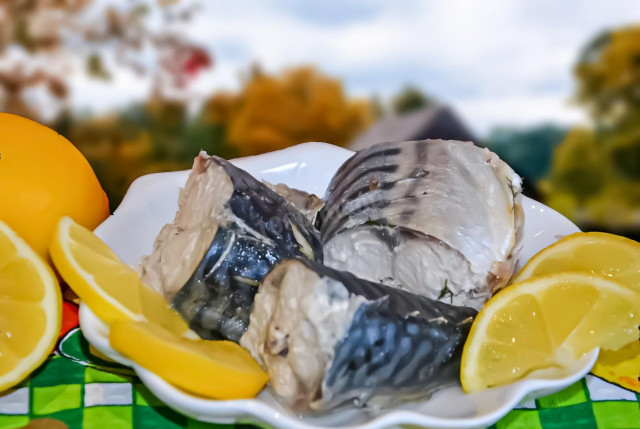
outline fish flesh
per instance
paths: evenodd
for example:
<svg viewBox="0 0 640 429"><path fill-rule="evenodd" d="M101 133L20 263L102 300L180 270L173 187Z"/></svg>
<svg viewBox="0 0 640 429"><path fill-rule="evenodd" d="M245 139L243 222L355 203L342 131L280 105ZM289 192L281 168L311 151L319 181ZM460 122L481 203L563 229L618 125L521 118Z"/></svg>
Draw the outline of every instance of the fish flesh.
<svg viewBox="0 0 640 429"><path fill-rule="evenodd" d="M324 263L334 268L351 272L365 279L407 289L412 292L458 305L468 305L479 309L493 293L506 285L513 273L522 245L524 214L521 204L522 179L495 154L470 142L435 140L423 141L384 143L359 151L342 165L332 179L324 197L325 205L315 220L323 241Z"/></svg>
<svg viewBox="0 0 640 429"><path fill-rule="evenodd" d="M282 183L274 185L263 179L264 184L285 198L298 210L310 219L311 222L314 222L318 212L321 210L324 205L324 201L314 194L310 194L304 191L289 187Z"/></svg>
<svg viewBox="0 0 640 429"><path fill-rule="evenodd" d="M398 289L358 278L347 272L341 272L310 260L296 258L280 261L264 279L257 295L248 330L239 341L269 373L271 386L280 400L297 411L323 411L350 404L358 406L380 407L427 397L436 390L458 382L462 348L477 311L471 308L451 305Z"/></svg>
<svg viewBox="0 0 640 429"><path fill-rule="evenodd" d="M319 234L310 220L283 197L241 169L221 158L202 152L197 156L185 186L180 192L179 209L173 222L164 226L155 241L152 253L142 259L139 269L143 281L164 295L198 335L205 339L226 339L238 342L246 329L259 283L275 263L281 259L297 256L321 261L323 256Z"/></svg>

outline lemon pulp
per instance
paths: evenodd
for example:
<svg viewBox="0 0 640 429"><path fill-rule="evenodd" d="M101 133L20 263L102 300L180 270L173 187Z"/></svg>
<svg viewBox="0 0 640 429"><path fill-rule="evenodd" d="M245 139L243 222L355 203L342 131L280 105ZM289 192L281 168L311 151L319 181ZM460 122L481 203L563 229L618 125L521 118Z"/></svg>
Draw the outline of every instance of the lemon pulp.
<svg viewBox="0 0 640 429"><path fill-rule="evenodd" d="M12 230L4 223L0 221L0 391L10 388L25 378L45 360L54 346L60 330L62 305L59 286L55 277L45 262Z"/></svg>
<svg viewBox="0 0 640 429"><path fill-rule="evenodd" d="M121 319L142 321L147 320L181 334L189 331L188 327L179 314L171 308L162 295L143 283L136 272L120 260L110 248L89 230L77 224L71 218L65 217L59 221L50 246L50 254L56 267L66 282L97 316L108 324Z"/></svg>
<svg viewBox="0 0 640 429"><path fill-rule="evenodd" d="M568 236L541 251L532 258L514 278L512 282L519 282L532 277L545 275L560 272L575 271L587 272L609 278L640 291L640 243L627 238L608 233L596 232L584 233L580 232Z"/></svg>
<svg viewBox="0 0 640 429"><path fill-rule="evenodd" d="M535 371L554 367L569 368L584 354L597 347L609 350L617 350L630 343L638 341L638 326L640 322L640 294L623 285L601 277L582 273L562 273L532 279L510 286L493 297L478 314L463 350L461 373L461 382L465 391L471 392L516 381Z"/></svg>
<svg viewBox="0 0 640 429"><path fill-rule="evenodd" d="M571 235L544 249L533 257L513 280L515 282L526 280L532 277L567 271L580 271L605 276L640 292L640 243L627 238L607 233L597 232L584 233L580 232ZM604 379L640 393L640 382L637 377L640 372L640 343L634 342L617 351L602 350L592 373Z"/></svg>

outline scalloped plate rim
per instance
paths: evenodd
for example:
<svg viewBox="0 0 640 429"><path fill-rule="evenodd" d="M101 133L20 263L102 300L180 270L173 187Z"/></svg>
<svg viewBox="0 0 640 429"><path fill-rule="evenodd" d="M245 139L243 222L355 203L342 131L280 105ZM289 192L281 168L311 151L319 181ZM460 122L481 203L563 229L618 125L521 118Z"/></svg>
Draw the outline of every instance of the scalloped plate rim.
<svg viewBox="0 0 640 429"><path fill-rule="evenodd" d="M229 423L239 420L254 419L277 427L311 429L332 427L336 424L322 424L322 420L340 413L369 414L371 411L353 410L340 410L330 415L301 419L288 413L278 404L274 404L269 392L264 392L255 399L222 401L196 397L171 386L159 377L125 358L113 350L108 344L108 328L85 304L80 305L80 325L88 341L102 353L116 361L133 368L145 386L169 406L190 417L207 422ZM176 196L181 183L185 181L189 170L175 172L151 174L135 179L118 209L96 229L96 234L108 243L119 256L129 263L135 262L143 254L134 237L131 246L132 234L140 233L139 229L149 229L144 237L138 237L138 241L145 241L147 250L162 224L153 221L154 211L143 206L145 194L157 199L146 204L158 203L165 212L164 222L170 221L177 206L177 198L172 201L164 193L165 189ZM597 358L598 351L594 350L583 359L579 368L563 377L554 379L526 379L498 388L474 394L479 396L503 391L508 399L500 406L472 416L455 418L430 415L409 409L412 404L373 412L377 416L347 427L354 429L379 429L402 424L439 428L476 428L493 424L526 398L534 398L560 390L579 380L587 374ZM280 181L321 195L333 172L354 152L332 145L314 142L302 144L271 153L232 160L237 165L258 177L274 183ZM525 258L518 263L519 267L538 250L565 235L579 231L575 225L558 213L538 202L524 197L523 202L527 216L525 223ZM127 229L127 218L140 217L138 227ZM533 241L541 237L546 238L546 243L527 246L527 237ZM541 222L543 218L552 223L548 226ZM413 405L427 404L430 399Z"/></svg>

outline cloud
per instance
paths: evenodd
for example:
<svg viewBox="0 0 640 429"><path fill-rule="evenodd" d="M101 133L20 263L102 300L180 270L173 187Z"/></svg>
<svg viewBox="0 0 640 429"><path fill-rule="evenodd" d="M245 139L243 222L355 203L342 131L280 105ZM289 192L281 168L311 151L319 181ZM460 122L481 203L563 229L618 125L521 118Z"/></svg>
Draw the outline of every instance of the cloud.
<svg viewBox="0 0 640 429"><path fill-rule="evenodd" d="M387 98L406 84L413 84L455 106L477 132L485 133L495 125L526 125L544 121L572 122L581 116L566 103L572 92L571 68L581 47L592 37L604 29L640 20L640 8L632 10L625 0L611 0L605 3L596 0L559 2L544 0L538 2L489 0L474 2L456 0L445 2L407 1L403 2L359 1L350 2L348 7L342 2L305 3L303 9L298 2L280 0L272 2L203 2L203 8L187 31L191 38L207 45L216 58L216 69L198 82L196 88L203 94L216 89L238 87L238 71L246 70L254 60L270 71L277 71L288 66L306 63L316 64L324 71L343 79L349 92L355 95L379 94Z"/></svg>
<svg viewBox="0 0 640 429"><path fill-rule="evenodd" d="M528 127L535 124L552 123L570 126L580 124L586 124L586 116L583 111L574 106L561 96L528 94L521 96L508 96L499 98L491 97L480 97L453 99L452 103L459 112L464 121L471 123L475 132L480 136L486 136L495 126L505 126Z"/></svg>

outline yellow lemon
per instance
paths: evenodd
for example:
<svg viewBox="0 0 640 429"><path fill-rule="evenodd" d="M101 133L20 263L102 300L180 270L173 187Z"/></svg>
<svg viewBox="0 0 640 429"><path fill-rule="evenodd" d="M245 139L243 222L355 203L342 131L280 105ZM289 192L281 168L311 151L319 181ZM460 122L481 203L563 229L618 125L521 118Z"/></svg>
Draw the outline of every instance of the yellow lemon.
<svg viewBox="0 0 640 429"><path fill-rule="evenodd" d="M109 215L108 200L87 160L70 142L56 132L38 123L12 114L0 113L0 185L2 189L2 195L0 199L0 218L14 230L41 256L46 259L48 245L56 224L61 216L69 216L85 227L93 229L97 226Z"/></svg>
<svg viewBox="0 0 640 429"><path fill-rule="evenodd" d="M517 282L536 276L565 271L582 271L602 275L640 291L640 243L630 239L612 234L598 232L580 233L573 234L542 250L531 259L512 281ZM602 350L592 373L604 379L640 393L640 382L638 378L640 371L640 342L633 342L618 351Z"/></svg>
<svg viewBox="0 0 640 429"><path fill-rule="evenodd" d="M640 291L640 243L617 235L599 232L591 232L587 233L579 232L566 237L537 253L523 268L511 282L517 282L537 276L569 271L580 271L596 274L607 277Z"/></svg>
<svg viewBox="0 0 640 429"><path fill-rule="evenodd" d="M626 345L639 340L640 310L640 293L621 284L596 275L569 272L534 278L510 286L492 297L476 317L463 351L461 369L461 381L464 391L471 392L505 384L521 379L533 371L551 368L571 368L578 358L597 347L607 350L618 350Z"/></svg>
<svg viewBox="0 0 640 429"><path fill-rule="evenodd" d="M110 345L118 352L177 387L197 395L224 400L250 398L255 396L264 386L268 380L268 376L246 350L235 343L228 341L211 341L186 339L156 325L144 322L118 321L110 326Z"/></svg>
<svg viewBox="0 0 640 429"><path fill-rule="evenodd" d="M56 279L48 265L13 231L4 223L0 221L0 392L12 387L24 379L44 361L54 347L60 331L62 306L60 290Z"/></svg>
<svg viewBox="0 0 640 429"><path fill-rule="evenodd" d="M138 321L147 320L180 334L189 332L188 327L179 314L167 304L163 296L143 283L136 272L118 258L113 251L92 232L76 223L71 218L65 217L59 221L50 246L50 254L56 268L64 280L79 297L97 316L108 324L121 319Z"/></svg>

